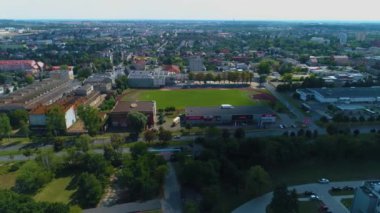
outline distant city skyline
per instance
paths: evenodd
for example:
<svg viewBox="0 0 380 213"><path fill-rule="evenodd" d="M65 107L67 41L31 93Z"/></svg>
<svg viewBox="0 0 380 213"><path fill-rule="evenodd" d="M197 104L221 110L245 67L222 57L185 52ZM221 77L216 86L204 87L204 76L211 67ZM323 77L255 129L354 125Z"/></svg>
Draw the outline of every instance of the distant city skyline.
<svg viewBox="0 0 380 213"><path fill-rule="evenodd" d="M380 14L378 10L380 3L372 0L351 1L339 0L321 0L317 1L305 0L282 0L284 1L272 0L261 1L255 0L148 0L96 0L92 1L88 0L0 0L0 19L83 19L122 20L126 19L159 20L286 20L318 20L355 21L380 21Z"/></svg>

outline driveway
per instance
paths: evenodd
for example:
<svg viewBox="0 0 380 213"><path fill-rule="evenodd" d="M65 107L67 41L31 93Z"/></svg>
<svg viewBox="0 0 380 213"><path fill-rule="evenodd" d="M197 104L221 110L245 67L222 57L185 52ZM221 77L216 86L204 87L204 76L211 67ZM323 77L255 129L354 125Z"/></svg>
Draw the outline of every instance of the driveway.
<svg viewBox="0 0 380 213"><path fill-rule="evenodd" d="M331 211L335 213L348 213L349 211L336 199L327 192L332 186L341 187L347 186L358 187L362 185L364 181L348 181L346 182L332 182L328 184L323 184L315 183L293 186L287 188L291 189L295 189L299 193L306 191L311 191L315 193L319 196L321 200L329 209ZM231 213L266 213L266 208L270 203L273 196L272 192L271 192L259 197L251 200L242 205L233 211Z"/></svg>
<svg viewBox="0 0 380 213"><path fill-rule="evenodd" d="M178 180L176 176L175 170L170 162L168 162L168 173L165 179L164 188L164 196L161 200L162 211L165 213L181 213L182 211L182 207L180 190L180 186L178 182Z"/></svg>

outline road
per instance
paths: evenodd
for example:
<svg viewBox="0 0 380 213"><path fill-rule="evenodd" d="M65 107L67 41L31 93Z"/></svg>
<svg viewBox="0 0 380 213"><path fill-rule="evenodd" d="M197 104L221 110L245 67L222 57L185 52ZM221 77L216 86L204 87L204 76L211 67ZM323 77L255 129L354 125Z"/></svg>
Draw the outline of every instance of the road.
<svg viewBox="0 0 380 213"><path fill-rule="evenodd" d="M298 121L303 122L305 118L305 117L302 111L301 111L290 103L289 102L286 98L283 97L283 95L276 91L275 87L267 83L265 83L264 86L268 91L272 93L272 95L276 97L276 99L280 101L285 107L287 107L290 112L295 116ZM321 134L323 134L325 131L326 130L318 126L310 119L310 123L309 125L310 129L315 130L319 130L317 131Z"/></svg>
<svg viewBox="0 0 380 213"><path fill-rule="evenodd" d="M328 184L323 184L315 183L293 186L287 188L291 189L295 189L299 193L306 191L311 191L318 195L323 203L328 207L331 212L338 213L348 213L349 211L335 198L328 193L328 191L332 186L339 187L349 186L354 187L358 187L362 185L364 181L347 181L345 182L332 182ZM251 200L242 205L236 209L231 212L233 213L266 213L266 208L270 203L273 196L273 192L271 192L259 197Z"/></svg>
<svg viewBox="0 0 380 213"><path fill-rule="evenodd" d="M105 213L103 212L112 213L128 213L144 211L157 210L161 208L160 200L158 199L154 199L156 200L151 200L143 202L134 202L116 205L115 205L111 207L103 207L88 209L83 210L84 213Z"/></svg>
<svg viewBox="0 0 380 213"><path fill-rule="evenodd" d="M164 188L164 196L161 200L162 211L165 213L181 213L182 211L182 207L180 190L180 186L177 179L175 171L171 162L168 162L168 173L165 179Z"/></svg>

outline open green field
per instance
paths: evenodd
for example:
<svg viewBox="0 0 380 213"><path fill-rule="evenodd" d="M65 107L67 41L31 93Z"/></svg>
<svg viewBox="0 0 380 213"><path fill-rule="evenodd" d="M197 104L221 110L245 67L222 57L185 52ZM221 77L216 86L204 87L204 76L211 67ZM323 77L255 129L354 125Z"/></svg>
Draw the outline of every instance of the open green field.
<svg viewBox="0 0 380 213"><path fill-rule="evenodd" d="M67 204L70 203L71 197L75 190L68 190L67 188L69 185L72 179L72 177L62 177L64 178L59 178L55 179L48 184L38 193L33 197L36 201L57 202L63 203Z"/></svg>
<svg viewBox="0 0 380 213"><path fill-rule="evenodd" d="M157 108L164 108L173 106L179 109L184 109L185 107L196 106L218 106L222 104L230 104L234 106L251 106L259 103L251 98L253 94L258 93L253 91L245 89L179 89L177 90L131 90L126 93L123 100L147 100L145 101L154 100L157 102Z"/></svg>

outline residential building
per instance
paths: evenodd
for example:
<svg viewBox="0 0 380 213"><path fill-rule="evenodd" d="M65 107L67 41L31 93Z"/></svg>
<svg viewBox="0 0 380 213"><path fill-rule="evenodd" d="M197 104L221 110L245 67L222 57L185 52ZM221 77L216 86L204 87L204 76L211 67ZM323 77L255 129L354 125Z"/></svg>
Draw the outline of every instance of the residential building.
<svg viewBox="0 0 380 213"><path fill-rule="evenodd" d="M118 101L115 106L113 110L109 114L110 123L112 127L119 128L127 128L128 126L128 121L127 117L130 112L138 112L142 113L147 116L148 121L147 122L147 126L149 127L153 127L156 121L155 116L156 118L156 102L154 101Z"/></svg>
<svg viewBox="0 0 380 213"><path fill-rule="evenodd" d="M164 71L130 71L129 75L128 76L128 85L132 88L158 88L175 84L175 74Z"/></svg>
<svg viewBox="0 0 380 213"><path fill-rule="evenodd" d="M165 71L174 73L179 74L181 71L179 67L180 66L174 65L163 65L162 69Z"/></svg>
<svg viewBox="0 0 380 213"><path fill-rule="evenodd" d="M363 186L359 187L356 189L354 198L353 203L351 209L351 213L380 213L380 180L376 180L372 181L368 181L364 182Z"/></svg>
<svg viewBox="0 0 380 213"><path fill-rule="evenodd" d="M347 33L339 33L338 38L341 46L342 45L346 45L347 43L347 37L348 39Z"/></svg>
<svg viewBox="0 0 380 213"><path fill-rule="evenodd" d="M70 128L77 120L76 112L76 108L84 101L81 99L77 99L72 97L70 98L66 98L62 99L51 105L39 105L33 109L29 112L29 123L31 128L34 129L46 128L47 122L47 115L50 109L54 107L61 107L65 115L65 121L66 129Z"/></svg>
<svg viewBox="0 0 380 213"><path fill-rule="evenodd" d="M193 56L188 59L189 65L189 69L187 70L192 71L203 71L205 70L203 62L203 59L199 56Z"/></svg>
<svg viewBox="0 0 380 213"><path fill-rule="evenodd" d="M24 72L30 74L35 74L42 70L44 66L44 63L40 62L37 62L33 60L0 60L0 71L7 71L7 72L11 71L15 71Z"/></svg>
<svg viewBox="0 0 380 213"><path fill-rule="evenodd" d="M68 66L67 69L62 69L61 67L57 66L53 66L49 72L49 74L50 78L66 80L74 80L73 66Z"/></svg>
<svg viewBox="0 0 380 213"><path fill-rule="evenodd" d="M348 65L349 64L349 60L348 56L342 55L344 56L333 56L333 59L336 64L340 66Z"/></svg>

